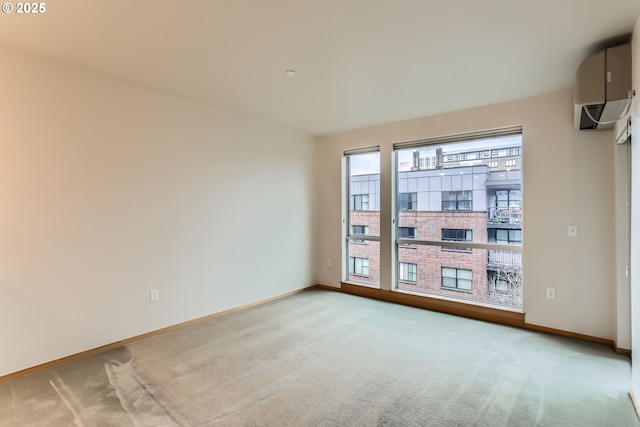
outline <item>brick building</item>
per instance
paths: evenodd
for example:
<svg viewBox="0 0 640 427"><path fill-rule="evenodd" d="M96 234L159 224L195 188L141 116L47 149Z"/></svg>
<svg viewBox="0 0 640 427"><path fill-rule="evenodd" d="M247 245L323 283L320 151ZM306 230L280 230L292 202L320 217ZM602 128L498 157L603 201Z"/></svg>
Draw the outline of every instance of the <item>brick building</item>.
<svg viewBox="0 0 640 427"><path fill-rule="evenodd" d="M521 252L464 247L464 242L479 244L521 245L522 236L521 150L520 145L495 149L445 153L441 148L435 149L435 156L421 156L418 150L414 151L411 165L401 165L396 181L397 193L396 203L398 226L395 231L397 240L397 288L406 291L433 294L521 308L522 298ZM380 236L379 203L379 173L350 176L350 235ZM349 280L369 284L379 284L380 257L378 241L350 239L349 244Z"/></svg>

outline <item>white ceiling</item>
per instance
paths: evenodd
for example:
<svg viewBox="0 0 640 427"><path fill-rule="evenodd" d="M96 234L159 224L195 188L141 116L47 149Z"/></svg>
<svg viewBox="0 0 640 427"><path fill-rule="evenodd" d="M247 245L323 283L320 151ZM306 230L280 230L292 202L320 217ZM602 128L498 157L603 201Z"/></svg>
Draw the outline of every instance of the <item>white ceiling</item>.
<svg viewBox="0 0 640 427"><path fill-rule="evenodd" d="M0 44L162 92L236 112L264 118L317 135L511 100L572 87L577 66L590 52L627 40L640 13L640 0L188 0L45 0L46 12L40 15L1 14L0 19ZM285 76L287 68L298 71L294 77Z"/></svg>

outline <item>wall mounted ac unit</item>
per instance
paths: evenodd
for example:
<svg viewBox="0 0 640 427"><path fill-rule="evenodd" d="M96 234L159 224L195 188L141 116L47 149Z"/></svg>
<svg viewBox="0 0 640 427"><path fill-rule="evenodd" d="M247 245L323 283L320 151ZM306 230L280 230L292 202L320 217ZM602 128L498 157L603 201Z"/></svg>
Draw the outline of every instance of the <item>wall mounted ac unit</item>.
<svg viewBox="0 0 640 427"><path fill-rule="evenodd" d="M574 123L576 128L581 130L596 129L605 129L614 127L615 122L623 116L631 100L632 75L631 62L631 44L624 44L601 51L586 58L580 65L576 74L576 84L574 94Z"/></svg>

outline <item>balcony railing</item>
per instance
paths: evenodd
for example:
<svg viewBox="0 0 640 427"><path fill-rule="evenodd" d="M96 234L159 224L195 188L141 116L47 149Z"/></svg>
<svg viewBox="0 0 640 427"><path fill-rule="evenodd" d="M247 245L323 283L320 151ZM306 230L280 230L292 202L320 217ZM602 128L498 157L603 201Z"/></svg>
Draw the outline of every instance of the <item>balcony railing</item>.
<svg viewBox="0 0 640 427"><path fill-rule="evenodd" d="M492 250L488 250L488 264L493 266L516 267L522 267L522 252Z"/></svg>
<svg viewBox="0 0 640 427"><path fill-rule="evenodd" d="M489 292L489 301L494 303L498 303L504 305L508 305L516 307L522 307L522 296L512 294L496 292Z"/></svg>
<svg viewBox="0 0 640 427"><path fill-rule="evenodd" d="M508 207L504 208L490 207L487 212L488 214L488 222L491 224L522 224L522 211L521 207Z"/></svg>

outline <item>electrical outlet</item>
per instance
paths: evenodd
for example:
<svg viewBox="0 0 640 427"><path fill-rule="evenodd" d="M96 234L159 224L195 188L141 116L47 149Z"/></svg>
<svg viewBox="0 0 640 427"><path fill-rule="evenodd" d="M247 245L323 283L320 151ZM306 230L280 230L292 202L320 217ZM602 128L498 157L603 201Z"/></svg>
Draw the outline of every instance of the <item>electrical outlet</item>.
<svg viewBox="0 0 640 427"><path fill-rule="evenodd" d="M549 299L555 299L555 288L547 288L546 291L546 297Z"/></svg>
<svg viewBox="0 0 640 427"><path fill-rule="evenodd" d="M332 260L333 259L329 258L327 260L327 266L331 266L332 264Z"/></svg>
<svg viewBox="0 0 640 427"><path fill-rule="evenodd" d="M159 299L159 290L155 289L157 290L151 290L150 295L150 301L153 302L157 302Z"/></svg>

